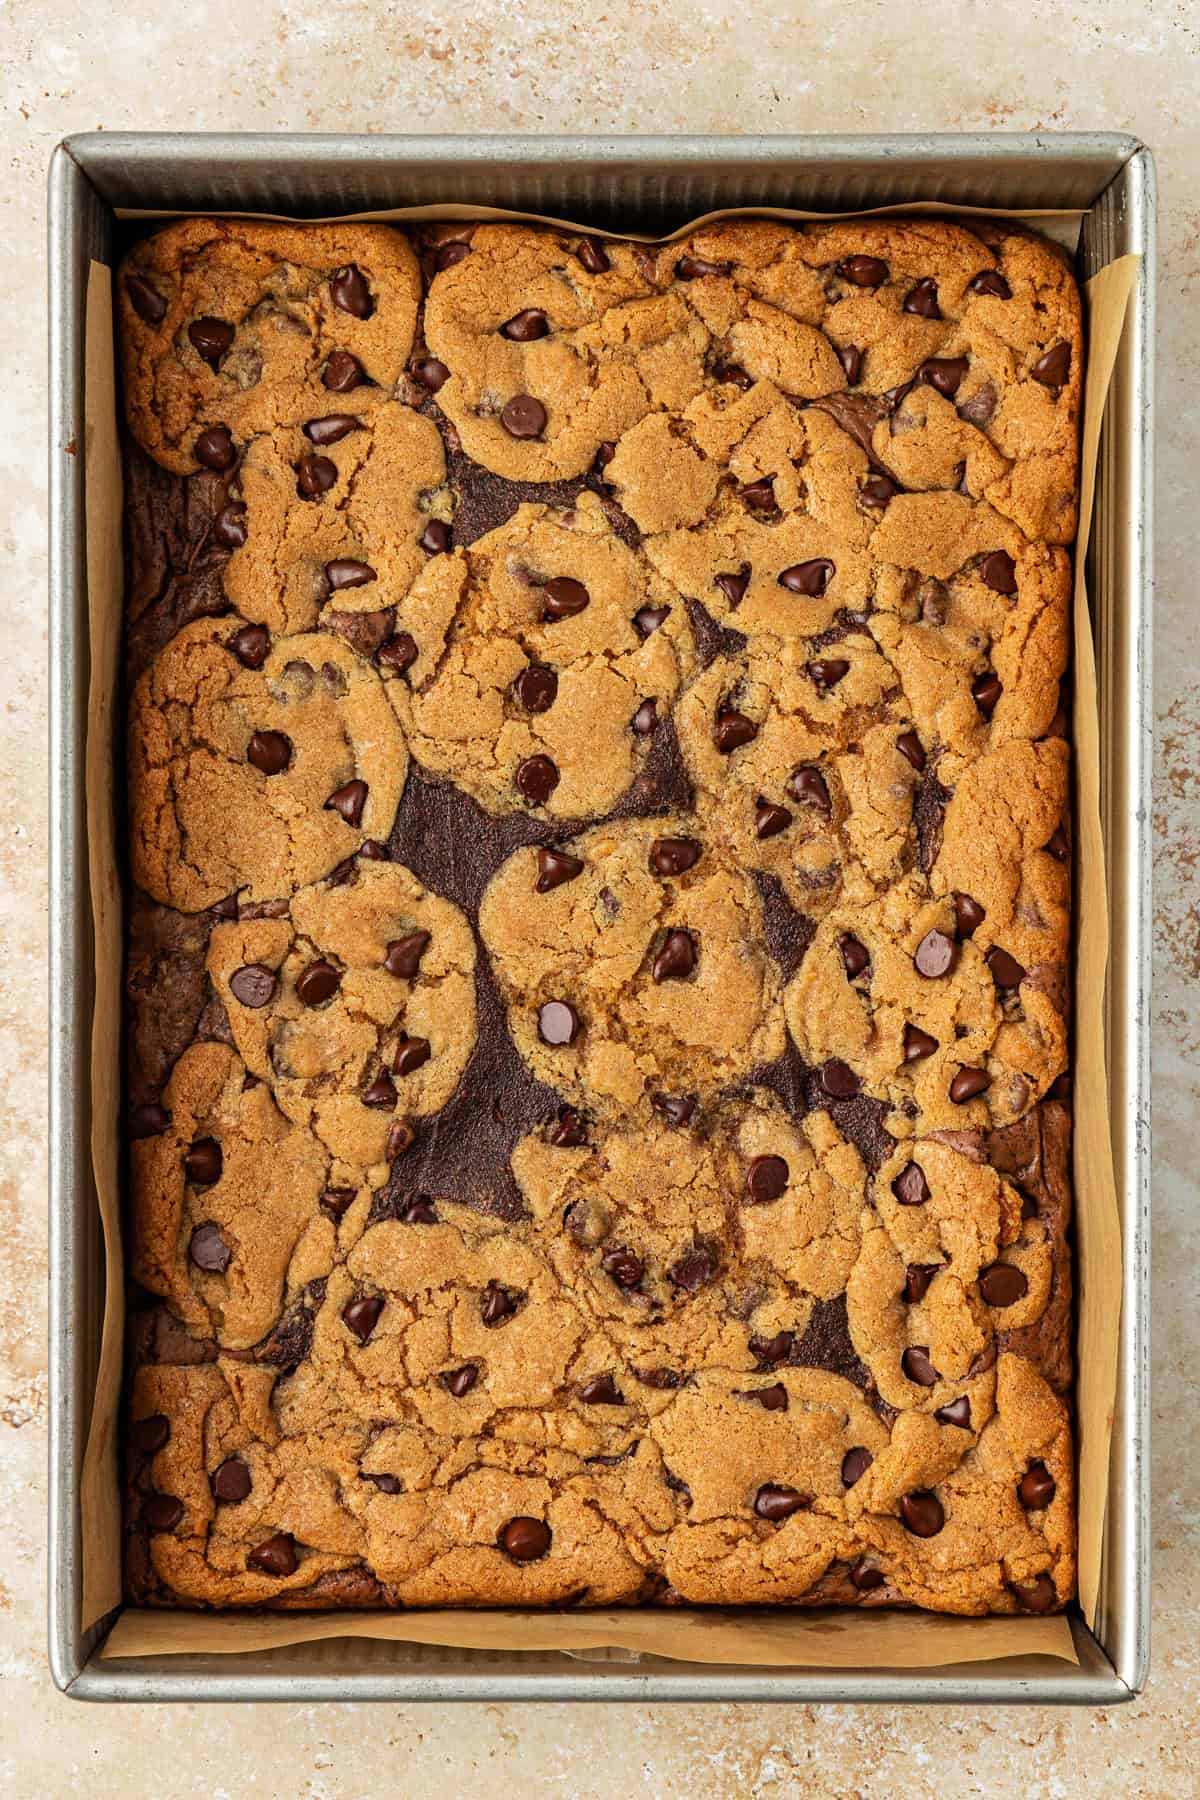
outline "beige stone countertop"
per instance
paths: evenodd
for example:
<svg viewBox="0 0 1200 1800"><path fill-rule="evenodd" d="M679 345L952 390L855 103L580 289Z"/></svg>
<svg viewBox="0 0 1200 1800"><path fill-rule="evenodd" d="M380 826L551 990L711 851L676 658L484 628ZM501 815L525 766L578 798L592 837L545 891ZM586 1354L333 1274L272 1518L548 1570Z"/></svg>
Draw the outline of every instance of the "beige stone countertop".
<svg viewBox="0 0 1200 1800"><path fill-rule="evenodd" d="M3 753L0 757L0 999L7 1052L0 1109L0 1790L12 1796L320 1797L389 1795L672 1796L695 1800L1003 1795L1174 1797L1200 1794L1194 1727L1200 1702L1196 1360L1200 1350L1200 1207L1196 1203L1200 981L1200 641L1197 613L1200 325L1200 0L1041 0L1037 6L773 0L499 1L362 0L114 6L104 0L9 0L0 6L0 128L3 132L1 334L7 425L0 437ZM1028 1709L328 1705L167 1709L85 1707L62 1698L51 1685L45 1655L46 795L45 169L57 140L93 128L387 131L779 132L1111 129L1138 133L1157 153L1161 200L1157 601L1155 1132L1154 1635L1152 1680L1141 1700L1104 1712Z"/></svg>

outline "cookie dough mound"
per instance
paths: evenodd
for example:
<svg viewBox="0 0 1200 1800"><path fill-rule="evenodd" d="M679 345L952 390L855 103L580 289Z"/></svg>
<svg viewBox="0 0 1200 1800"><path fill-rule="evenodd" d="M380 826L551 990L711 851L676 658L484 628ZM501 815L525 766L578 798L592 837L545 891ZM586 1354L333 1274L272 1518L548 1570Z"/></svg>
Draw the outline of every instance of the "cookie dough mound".
<svg viewBox="0 0 1200 1800"><path fill-rule="evenodd" d="M293 226L201 218L179 221L136 245L123 264L116 284L127 420L135 438L159 464L179 474L191 474L205 462L195 442L206 431L225 426L236 447L281 427L296 427L335 408L362 415L388 401L411 352L421 288L416 258L405 236L382 225Z"/></svg>
<svg viewBox="0 0 1200 1800"><path fill-rule="evenodd" d="M440 534L428 539L431 522L449 538L451 503L441 440L434 422L395 401L336 418L337 439L325 442L319 426L330 414L329 397L314 421L285 425L259 437L248 448L238 468L237 485L243 507L244 544L234 549L224 573L225 592L241 615L281 635L312 631L324 612L375 612L397 606L434 554L421 541L441 543ZM359 564L352 587L336 580L348 562Z"/></svg>
<svg viewBox="0 0 1200 1800"><path fill-rule="evenodd" d="M268 1083L285 1116L308 1127L345 1169L383 1168L390 1134L398 1117L428 1117L446 1104L456 1088L476 1043L475 942L469 924L456 905L428 891L400 864L359 860L345 878L300 889L281 916L218 924L210 938L208 969L227 1014L235 1044L254 1075Z"/></svg>
<svg viewBox="0 0 1200 1800"><path fill-rule="evenodd" d="M653 1094L697 1093L703 1100L781 1054L784 1040L778 971L763 947L761 909L754 883L715 846L696 837L693 817L620 822L595 828L562 848L584 866L571 878L539 892L539 851L521 848L496 873L480 905L480 932L507 1005L512 1036L532 1072L551 1087L612 1114L645 1104Z"/></svg>
<svg viewBox="0 0 1200 1800"><path fill-rule="evenodd" d="M641 556L613 534L597 497L586 493L573 511L523 505L511 521L454 556L435 558L397 615L420 652L407 675L390 681L414 756L427 768L468 791L491 813L539 810L551 818L576 820L606 813L620 800L646 761L654 737L695 659L687 614L679 595L663 586Z"/></svg>
<svg viewBox="0 0 1200 1800"><path fill-rule="evenodd" d="M326 875L368 838L385 839L393 822L409 764L402 731L383 681L348 646L325 634L278 640L267 649L265 632L230 616L197 621L176 635L136 684L131 703L128 742L133 878L157 901L194 912L240 890L248 902L274 900Z"/></svg>

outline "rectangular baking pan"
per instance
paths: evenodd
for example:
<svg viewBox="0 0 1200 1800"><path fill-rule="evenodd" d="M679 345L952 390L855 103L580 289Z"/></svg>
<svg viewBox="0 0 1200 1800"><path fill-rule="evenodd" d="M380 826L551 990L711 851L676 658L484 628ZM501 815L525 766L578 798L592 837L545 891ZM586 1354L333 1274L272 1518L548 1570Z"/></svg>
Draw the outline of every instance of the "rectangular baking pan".
<svg viewBox="0 0 1200 1800"><path fill-rule="evenodd" d="M49 1630L51 1671L60 1690L88 1700L636 1700L1113 1703L1136 1696L1147 1678L1149 1614L1149 1172L1152 349L1156 196L1152 156L1135 138L1114 134L773 137L466 137L99 134L70 137L53 153L49 191L51 883ZM89 259L115 261L116 208L278 212L304 217L419 204L480 203L574 219L601 228L664 232L709 209L773 204L837 212L921 199L993 208L1088 208L1078 260L1083 278L1127 251L1144 259L1109 398L1088 567L1100 683L1103 817L1112 918L1107 1011L1112 1134L1124 1241L1124 1299L1100 1609L1095 1635L1073 1618L1079 1666L1032 1657L911 1672L740 1668L613 1656L603 1661L343 1640L266 1653L100 1661L98 1651L113 1619L80 1632L81 1532L78 1494L99 1350L105 1268L91 1164L89 1071L93 981L83 758L89 669L84 494L84 306Z"/></svg>

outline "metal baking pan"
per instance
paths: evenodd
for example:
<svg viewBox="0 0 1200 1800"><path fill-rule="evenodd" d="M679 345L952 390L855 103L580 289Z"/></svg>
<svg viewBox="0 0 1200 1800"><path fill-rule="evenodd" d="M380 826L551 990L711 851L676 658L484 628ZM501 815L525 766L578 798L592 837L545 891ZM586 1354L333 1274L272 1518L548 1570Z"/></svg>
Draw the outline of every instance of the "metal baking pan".
<svg viewBox="0 0 1200 1800"><path fill-rule="evenodd" d="M1113 1703L1136 1696L1147 1678L1149 1610L1149 1126L1152 373L1155 213L1154 162L1136 138L1113 134L780 137L467 137L102 134L75 136L58 145L50 168L50 665L51 733L50 1450L49 1577L50 1662L57 1686L76 1697L98 1700L662 1700ZM100 1661L97 1653L112 1619L82 1634L79 1484L98 1356L105 1270L90 1158L92 927L87 881L83 764L89 666L83 473L84 310L88 259L115 260L115 209L270 211L308 217L414 204L474 202L577 219L600 228L665 231L711 208L776 204L833 212L922 199L995 208L1088 208L1078 260L1083 278L1123 252L1142 254L1140 277L1114 377L1098 473L1096 516L1088 562L1101 695L1102 801L1112 918L1108 1001L1111 1122L1124 1240L1124 1303L1098 1632L1073 1619L1079 1666L1032 1658L909 1672L726 1668L653 1659L583 1662L560 1655L506 1654L345 1639L267 1653Z"/></svg>

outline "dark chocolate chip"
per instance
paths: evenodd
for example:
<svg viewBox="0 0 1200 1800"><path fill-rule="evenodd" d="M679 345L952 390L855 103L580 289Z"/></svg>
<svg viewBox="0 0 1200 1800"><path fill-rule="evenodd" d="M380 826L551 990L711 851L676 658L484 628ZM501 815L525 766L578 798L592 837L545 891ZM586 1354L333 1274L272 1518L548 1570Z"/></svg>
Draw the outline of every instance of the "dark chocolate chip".
<svg viewBox="0 0 1200 1800"><path fill-rule="evenodd" d="M578 877L583 872L584 864L582 860L565 852L544 848L537 851L537 862L538 872L534 884L535 891L544 894Z"/></svg>
<svg viewBox="0 0 1200 1800"><path fill-rule="evenodd" d="M252 1480L249 1468L241 1458L234 1456L225 1459L211 1475L211 1488L214 1498L221 1503L234 1504L245 1500L251 1492Z"/></svg>
<svg viewBox="0 0 1200 1800"><path fill-rule="evenodd" d="M921 1538L935 1537L942 1529L945 1521L944 1509L934 1494L926 1490L912 1492L901 1497L900 1508L903 1521L910 1532Z"/></svg>
<svg viewBox="0 0 1200 1800"><path fill-rule="evenodd" d="M862 485L860 494L865 503L876 508L886 507L892 498L901 491L899 484L890 477L880 472L876 472L869 475Z"/></svg>
<svg viewBox="0 0 1200 1800"><path fill-rule="evenodd" d="M1002 1309L1016 1304L1028 1292L1028 1282L1024 1273L1014 1265L996 1262L981 1270L979 1276L979 1287L981 1295L988 1306Z"/></svg>
<svg viewBox="0 0 1200 1800"><path fill-rule="evenodd" d="M297 978L295 986L297 995L304 1005L312 1007L323 1003L332 997L340 987L342 978L339 970L326 959L317 959L306 966Z"/></svg>
<svg viewBox="0 0 1200 1800"><path fill-rule="evenodd" d="M924 1346L912 1346L905 1350L901 1360L902 1369L906 1377L915 1384L925 1387L933 1386L940 1378L930 1360L928 1348Z"/></svg>
<svg viewBox="0 0 1200 1800"><path fill-rule="evenodd" d="M164 1134L171 1122L171 1114L159 1104L151 1102L132 1109L129 1119L129 1136L133 1142Z"/></svg>
<svg viewBox="0 0 1200 1800"><path fill-rule="evenodd" d="M801 1510L806 1510L811 1504L811 1499L792 1487L768 1482L759 1488L754 1501L753 1510L758 1517L770 1522L780 1522Z"/></svg>
<svg viewBox="0 0 1200 1800"><path fill-rule="evenodd" d="M897 749L917 772L923 772L926 765L925 753L916 730L911 730L902 734L897 740Z"/></svg>
<svg viewBox="0 0 1200 1800"><path fill-rule="evenodd" d="M356 1197L356 1190L352 1188L326 1188L322 1194L320 1202L321 1209L336 1222L345 1216Z"/></svg>
<svg viewBox="0 0 1200 1800"><path fill-rule="evenodd" d="M242 547L247 541L246 507L243 502L231 501L218 513L213 525L213 535L220 547L232 550Z"/></svg>
<svg viewBox="0 0 1200 1800"><path fill-rule="evenodd" d="M237 893L235 892L214 903L210 910L214 918L224 921L236 921L239 916L239 906Z"/></svg>
<svg viewBox="0 0 1200 1800"><path fill-rule="evenodd" d="M1017 1493L1021 1505L1027 1510L1042 1510L1050 1505L1056 1495L1056 1483L1043 1461L1038 1460L1031 1463L1018 1485Z"/></svg>
<svg viewBox="0 0 1200 1800"><path fill-rule="evenodd" d="M294 1542L290 1533L280 1532L273 1535L251 1551L247 1559L248 1568L279 1578L287 1577L295 1572L297 1565Z"/></svg>
<svg viewBox="0 0 1200 1800"><path fill-rule="evenodd" d="M548 710L557 696L558 679L555 671L543 665L532 664L520 673L513 685L513 692L519 704L529 713L539 714Z"/></svg>
<svg viewBox="0 0 1200 1800"><path fill-rule="evenodd" d="M844 1487L849 1488L855 1485L866 1472L873 1462L873 1455L864 1447L854 1447L846 1452L841 1465L841 1480Z"/></svg>
<svg viewBox="0 0 1200 1800"><path fill-rule="evenodd" d="M850 665L848 660L840 658L824 658L810 661L806 666L806 672L821 692L827 692L837 685L849 671Z"/></svg>
<svg viewBox="0 0 1200 1800"><path fill-rule="evenodd" d="M837 1058L831 1058L822 1065L820 1076L822 1086L826 1094L833 1099L843 1100L852 1099L861 1091L861 1081L845 1062Z"/></svg>
<svg viewBox="0 0 1200 1800"><path fill-rule="evenodd" d="M431 1046L428 1038L403 1036L398 1042L392 1065L394 1073L401 1076L407 1076L426 1064L431 1058Z"/></svg>
<svg viewBox="0 0 1200 1800"><path fill-rule="evenodd" d="M714 729L714 742L720 754L729 754L758 737L759 727L745 715L735 710L724 710L717 713Z"/></svg>
<svg viewBox="0 0 1200 1800"><path fill-rule="evenodd" d="M397 1090L389 1074L381 1072L364 1090L361 1096L362 1104L376 1110L393 1110L398 1099Z"/></svg>
<svg viewBox="0 0 1200 1800"><path fill-rule="evenodd" d="M428 931L416 930L388 943L382 966L396 978L411 979L417 975L422 957L432 937Z"/></svg>
<svg viewBox="0 0 1200 1800"><path fill-rule="evenodd" d="M747 1175L746 1186L748 1197L751 1203L758 1204L770 1203L781 1197L787 1188L790 1174L788 1164L783 1157L773 1154L759 1155L752 1161Z"/></svg>
<svg viewBox="0 0 1200 1800"><path fill-rule="evenodd" d="M816 558L785 568L778 577L778 584L794 594L820 598L826 591L830 580L835 572L835 564L827 558Z"/></svg>
<svg viewBox="0 0 1200 1800"><path fill-rule="evenodd" d="M234 326L218 318L204 316L189 323L187 335L198 355L215 371L234 341Z"/></svg>
<svg viewBox="0 0 1200 1800"><path fill-rule="evenodd" d="M185 1509L183 1503L175 1496L154 1492L142 1502L141 1517L153 1532L164 1532L173 1530L183 1518Z"/></svg>
<svg viewBox="0 0 1200 1800"><path fill-rule="evenodd" d="M1016 989L1026 977L1027 971L1010 953L998 946L994 946L986 955L986 960L998 988L1005 990Z"/></svg>
<svg viewBox="0 0 1200 1800"><path fill-rule="evenodd" d="M733 266L731 261L716 262L690 255L679 258L675 265L675 275L682 280L689 280L712 276L729 276Z"/></svg>
<svg viewBox="0 0 1200 1800"><path fill-rule="evenodd" d="M193 448L196 460L203 466L218 473L231 468L237 456L230 431L225 425L214 425L198 435Z"/></svg>
<svg viewBox="0 0 1200 1800"><path fill-rule="evenodd" d="M877 289L886 281L888 274L887 264L881 258L859 253L845 258L837 266L838 274L855 286L870 289Z"/></svg>
<svg viewBox="0 0 1200 1800"><path fill-rule="evenodd" d="M590 593L584 584L570 577L556 577L542 585L543 599L543 621L553 622L579 614L589 605Z"/></svg>
<svg viewBox="0 0 1200 1800"><path fill-rule="evenodd" d="M751 509L760 512L772 512L778 510L773 487L774 475L767 475L740 487L739 495Z"/></svg>
<svg viewBox="0 0 1200 1800"><path fill-rule="evenodd" d="M869 952L863 944L849 933L843 933L839 939L839 947L848 980L854 980L869 966L870 960Z"/></svg>
<svg viewBox="0 0 1200 1800"><path fill-rule="evenodd" d="M563 1107L560 1111L557 1120L550 1130L548 1136L548 1142L555 1147L579 1147L587 1144L586 1128L583 1121L575 1108Z"/></svg>
<svg viewBox="0 0 1200 1800"><path fill-rule="evenodd" d="M223 1239L217 1226L211 1222L205 1222L193 1229L189 1243L189 1256L193 1264L203 1272L223 1274L228 1268L233 1255Z"/></svg>
<svg viewBox="0 0 1200 1800"><path fill-rule="evenodd" d="M471 250L470 244L462 241L450 241L439 246L434 256L434 265L436 272L443 272L463 261Z"/></svg>
<svg viewBox="0 0 1200 1800"><path fill-rule="evenodd" d="M968 366L967 357L952 358L928 358L919 366L918 379L929 385L946 398L953 398L967 372Z"/></svg>
<svg viewBox="0 0 1200 1800"><path fill-rule="evenodd" d="M746 1399L758 1403L765 1410L771 1412L788 1410L789 1400L788 1390L780 1381L770 1386L755 1389L735 1391L735 1397Z"/></svg>
<svg viewBox="0 0 1200 1800"><path fill-rule="evenodd" d="M449 524L439 519L430 519L418 539L419 545L429 556L443 554L450 550L452 543L452 531Z"/></svg>
<svg viewBox="0 0 1200 1800"><path fill-rule="evenodd" d="M583 267L588 273L599 274L608 271L610 267L610 260L603 246L598 240L591 238L583 238L576 248L576 256Z"/></svg>
<svg viewBox="0 0 1200 1800"><path fill-rule="evenodd" d="M904 1032L903 1051L903 1060L906 1064L924 1059L935 1052L940 1047L937 1039L911 1023L906 1023Z"/></svg>
<svg viewBox="0 0 1200 1800"><path fill-rule="evenodd" d="M1017 594L1017 584L1014 560L1005 550L996 550L985 555L978 565L979 576L990 590L1006 596Z"/></svg>
<svg viewBox="0 0 1200 1800"><path fill-rule="evenodd" d="M877 1589L885 1584L886 1578L882 1570L859 1559L850 1569L849 1576L852 1585L858 1592L869 1592Z"/></svg>
<svg viewBox="0 0 1200 1800"><path fill-rule="evenodd" d="M934 1417L938 1422L969 1430L971 1425L970 1404L969 1399L964 1395L936 1410Z"/></svg>
<svg viewBox="0 0 1200 1800"><path fill-rule="evenodd" d="M439 1222L433 1202L429 1195L419 1193L404 1205L399 1216L401 1223L408 1225L431 1225Z"/></svg>
<svg viewBox="0 0 1200 1800"><path fill-rule="evenodd" d="M552 1539L551 1529L542 1521L528 1516L518 1516L509 1520L500 1531L497 1542L500 1548L513 1562L524 1564L538 1560L549 1551Z"/></svg>
<svg viewBox="0 0 1200 1800"><path fill-rule="evenodd" d="M516 1314L523 1295L517 1291L505 1287L491 1279L480 1296L480 1316L484 1327L494 1328L504 1324Z"/></svg>
<svg viewBox="0 0 1200 1800"><path fill-rule="evenodd" d="M924 1298L934 1275L941 1265L907 1265L904 1298L907 1303L915 1304Z"/></svg>
<svg viewBox="0 0 1200 1800"><path fill-rule="evenodd" d="M510 340L523 343L538 340L549 334L550 326L545 312L537 308L526 308L515 314L499 328L501 335Z"/></svg>
<svg viewBox="0 0 1200 1800"><path fill-rule="evenodd" d="M270 1003L277 989L277 977L272 970L261 964L256 963L241 966L233 972L229 980L230 991L239 1003L251 1009L258 1009Z"/></svg>
<svg viewBox="0 0 1200 1800"><path fill-rule="evenodd" d="M998 397L995 388L989 383L985 383L957 406L958 417L981 429L989 423L995 411ZM965 463L957 485L958 492L965 494L969 493L965 478Z"/></svg>
<svg viewBox="0 0 1200 1800"><path fill-rule="evenodd" d="M731 609L736 609L744 597L750 578L750 570L747 564L736 573L729 572L716 575L714 584L722 591L729 603Z"/></svg>
<svg viewBox="0 0 1200 1800"><path fill-rule="evenodd" d="M862 350L853 346L845 346L836 351L843 368L848 386L852 387L857 384L860 376L863 356Z"/></svg>
<svg viewBox="0 0 1200 1800"><path fill-rule="evenodd" d="M638 736L647 736L652 735L657 725L657 702L653 697L644 701L637 709L630 723L631 730Z"/></svg>
<svg viewBox="0 0 1200 1800"><path fill-rule="evenodd" d="M783 1330L768 1339L753 1334L749 1340L749 1349L760 1361L775 1365L786 1361L791 1354L794 1346L794 1335L790 1332Z"/></svg>
<svg viewBox="0 0 1200 1800"><path fill-rule="evenodd" d="M936 280L930 276L919 279L906 296L903 303L903 311L933 320L940 320L942 316L938 302L938 289Z"/></svg>
<svg viewBox="0 0 1200 1800"><path fill-rule="evenodd" d="M360 825L369 790L368 784L360 779L354 779L335 790L325 802L325 810L332 810L338 813L349 826L356 828Z"/></svg>
<svg viewBox="0 0 1200 1800"><path fill-rule="evenodd" d="M370 1482L382 1493L390 1495L400 1494L403 1490L403 1485L399 1478L393 1475L385 1473L371 1473L363 1472L363 1479Z"/></svg>
<svg viewBox="0 0 1200 1800"><path fill-rule="evenodd" d="M954 898L957 931L960 938L965 939L970 937L987 916L985 908L968 895L956 892Z"/></svg>
<svg viewBox="0 0 1200 1800"><path fill-rule="evenodd" d="M968 283L968 291L1007 300L1011 298L1011 289L1006 279L998 270L987 270L979 273Z"/></svg>
<svg viewBox="0 0 1200 1800"><path fill-rule="evenodd" d="M693 1294L697 1292L715 1277L719 1265L715 1246L701 1241L688 1250L666 1271L672 1283L686 1293Z"/></svg>
<svg viewBox="0 0 1200 1800"><path fill-rule="evenodd" d="M203 1137L192 1142L184 1158L184 1169L187 1180L197 1186L212 1186L220 1179L223 1167L223 1156L220 1144L213 1137Z"/></svg>
<svg viewBox="0 0 1200 1800"><path fill-rule="evenodd" d="M712 372L713 378L720 383L730 383L747 393L754 385L754 378L739 365L723 362L713 365Z"/></svg>
<svg viewBox="0 0 1200 1800"><path fill-rule="evenodd" d="M416 1138L416 1132L411 1120L402 1118L395 1121L389 1128L385 1148L385 1158L390 1163L394 1162L411 1148Z"/></svg>
<svg viewBox="0 0 1200 1800"><path fill-rule="evenodd" d="M170 1436L170 1424L167 1416L161 1413L153 1413L130 1424L129 1440L132 1447L144 1455L154 1455L165 1446Z"/></svg>
<svg viewBox="0 0 1200 1800"><path fill-rule="evenodd" d="M167 302L154 286L146 278L136 275L128 275L125 279L125 289L131 305L143 322L152 326L159 325L167 314Z"/></svg>
<svg viewBox="0 0 1200 1800"><path fill-rule="evenodd" d="M247 760L264 775L275 776L286 770L290 763L292 751L291 741L285 734L275 731L255 731L251 737L247 750Z"/></svg>
<svg viewBox="0 0 1200 1800"><path fill-rule="evenodd" d="M431 394L436 394L450 377L450 370L442 361L431 356L415 358L410 365L410 371L414 378Z"/></svg>
<svg viewBox="0 0 1200 1800"><path fill-rule="evenodd" d="M517 440L535 439L541 436L547 422L546 408L535 398L526 394L518 394L507 402L500 415L501 423L510 436Z"/></svg>
<svg viewBox="0 0 1200 1800"><path fill-rule="evenodd" d="M323 384L328 391L339 393L349 392L366 381L365 371L357 358L345 350L335 350L328 356L322 377ZM313 438L314 442L327 441Z"/></svg>
<svg viewBox="0 0 1200 1800"><path fill-rule="evenodd" d="M600 1374L583 1381L578 1390L579 1399L587 1404L598 1405L624 1405L625 1401L616 1384L614 1377L610 1374Z"/></svg>
<svg viewBox="0 0 1200 1800"><path fill-rule="evenodd" d="M360 1295L351 1299L342 1310L341 1317L348 1330L364 1345L369 1341L384 1309L384 1301L381 1296Z"/></svg>
<svg viewBox="0 0 1200 1800"><path fill-rule="evenodd" d="M1003 692L1002 684L994 672L984 672L973 682L971 692L977 706L984 717L990 719Z"/></svg>
<svg viewBox="0 0 1200 1800"><path fill-rule="evenodd" d="M1060 825L1056 827L1050 838L1043 847L1044 851L1057 861L1066 864L1070 859L1070 845L1064 828Z"/></svg>
<svg viewBox="0 0 1200 1800"><path fill-rule="evenodd" d="M581 1022L574 1008L565 1001L555 999L546 1002L540 1007L538 1017L538 1033L542 1042L554 1048L573 1044L581 1029Z"/></svg>
<svg viewBox="0 0 1200 1800"><path fill-rule="evenodd" d="M920 1165L914 1160L910 1160L903 1170L892 1182L892 1192L899 1203L906 1206L916 1206L926 1204L930 1197L930 1191L926 1177Z"/></svg>
<svg viewBox="0 0 1200 1800"><path fill-rule="evenodd" d="M337 468L331 459L324 456L308 454L301 459L297 471L297 485L299 494L306 499L316 499L334 487L338 478Z"/></svg>
<svg viewBox="0 0 1200 1800"><path fill-rule="evenodd" d="M697 1096L691 1094L678 1096L656 1093L651 1096L651 1104L663 1117L669 1127L673 1129L681 1128L690 1122L695 1113L698 1103Z"/></svg>
<svg viewBox="0 0 1200 1800"><path fill-rule="evenodd" d="M536 754L523 760L518 766L515 776L515 783L522 795L534 805L545 805L559 783L560 773L557 766L548 755Z"/></svg>
<svg viewBox="0 0 1200 1800"><path fill-rule="evenodd" d="M633 1251L625 1248L615 1248L605 1253L602 1260L602 1267L618 1287L631 1290L639 1285L643 1277L644 1269L642 1261Z"/></svg>
<svg viewBox="0 0 1200 1800"><path fill-rule="evenodd" d="M831 816L832 808L828 787L820 770L810 766L802 766L793 771L786 784L789 795L798 802L809 806L820 812L827 818Z"/></svg>
<svg viewBox="0 0 1200 1800"><path fill-rule="evenodd" d="M754 828L756 837L760 840L765 840L780 834L788 828L792 821L792 815L789 810L764 798L760 795L755 802Z"/></svg>
<svg viewBox="0 0 1200 1800"><path fill-rule="evenodd" d="M955 1104L962 1104L984 1092L990 1085L990 1078L982 1068L962 1067L954 1076L949 1087L949 1100Z"/></svg>
<svg viewBox="0 0 1200 1800"><path fill-rule="evenodd" d="M372 566L361 560L352 558L337 558L325 563L325 573L330 592L338 592L363 586L376 580L376 571Z"/></svg>
<svg viewBox="0 0 1200 1800"><path fill-rule="evenodd" d="M670 614L671 610L670 606L643 607L634 615L633 624L642 637L648 637L661 628Z"/></svg>
<svg viewBox="0 0 1200 1800"><path fill-rule="evenodd" d="M1039 1574L1030 1584L1010 1583L1012 1591L1020 1603L1026 1610L1038 1614L1044 1614L1053 1609L1057 1603L1057 1594L1053 1580L1047 1573Z"/></svg>
<svg viewBox="0 0 1200 1800"><path fill-rule="evenodd" d="M690 932L680 929L672 929L667 932L652 964L652 978L656 984L673 979L684 979L693 972L697 959L694 938Z"/></svg>
<svg viewBox="0 0 1200 1800"><path fill-rule="evenodd" d="M918 973L928 979L935 979L952 974L956 968L960 953L960 946L956 940L938 929L931 929L920 941L914 954L913 960Z"/></svg>
<svg viewBox="0 0 1200 1800"><path fill-rule="evenodd" d="M696 865L702 853L702 847L699 841L690 837L666 837L653 840L649 855L649 865L652 872L667 878L678 877Z"/></svg>
<svg viewBox="0 0 1200 1800"><path fill-rule="evenodd" d="M1068 381L1071 361L1071 347L1066 341L1060 341L1041 355L1033 365L1031 372L1032 378L1048 388L1059 389Z"/></svg>
<svg viewBox="0 0 1200 1800"><path fill-rule="evenodd" d="M614 458L616 451L616 444L612 441L602 441L598 447L594 458L592 467L597 476L601 475Z"/></svg>
<svg viewBox="0 0 1200 1800"><path fill-rule="evenodd" d="M330 292L334 305L339 309L361 320L369 318L375 309L366 278L357 265L347 264L336 270L330 278Z"/></svg>
<svg viewBox="0 0 1200 1800"><path fill-rule="evenodd" d="M479 1366L475 1363L469 1362L456 1369L442 1372L439 1378L452 1397L461 1398L473 1389L479 1378Z"/></svg>
<svg viewBox="0 0 1200 1800"><path fill-rule="evenodd" d="M387 639L380 647L375 656L381 666L402 673L414 664L419 654L419 650L415 640L410 633L402 632Z"/></svg>

